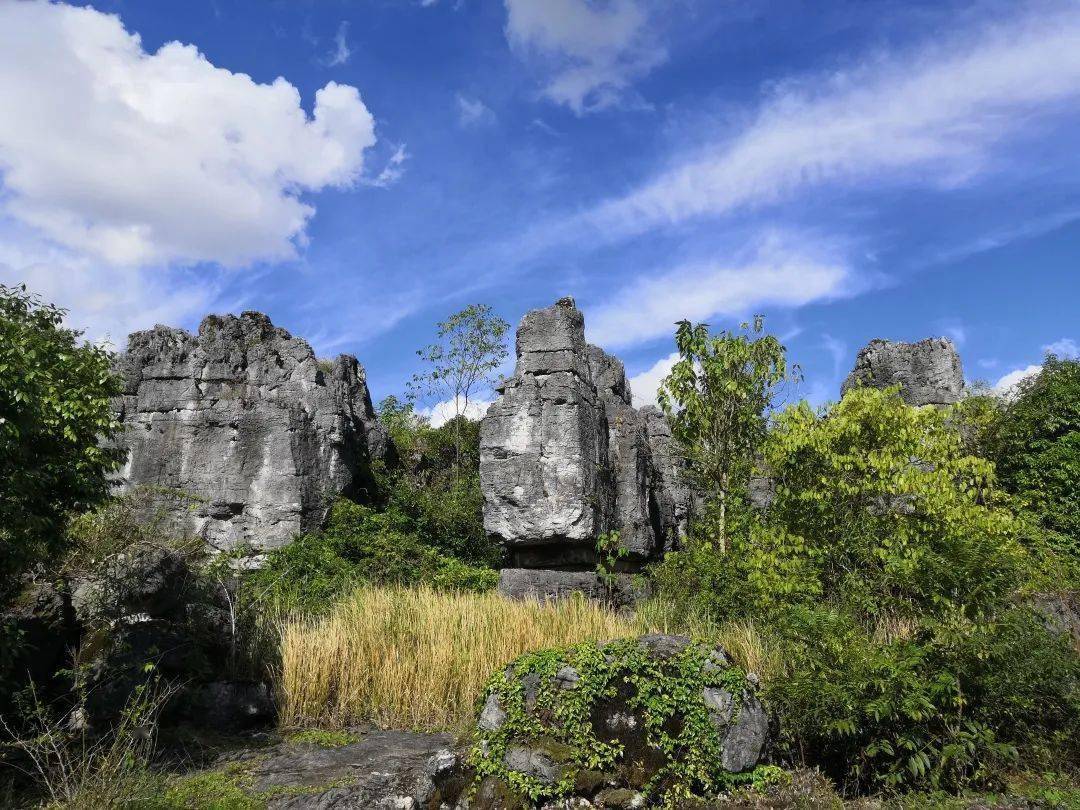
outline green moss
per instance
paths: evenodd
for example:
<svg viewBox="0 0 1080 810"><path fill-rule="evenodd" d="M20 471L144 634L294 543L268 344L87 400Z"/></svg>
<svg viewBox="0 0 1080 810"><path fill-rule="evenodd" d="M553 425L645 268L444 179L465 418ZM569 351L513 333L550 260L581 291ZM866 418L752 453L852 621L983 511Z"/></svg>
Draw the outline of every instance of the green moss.
<svg viewBox="0 0 1080 810"><path fill-rule="evenodd" d="M286 736L288 742L315 745L322 748L339 748L357 742L360 738L359 736L342 730L306 729Z"/></svg>
<svg viewBox="0 0 1080 810"><path fill-rule="evenodd" d="M220 771L207 771L175 779L161 797L160 804L152 805L163 810L260 810L266 807L266 799L252 791L250 770L233 767L228 767Z"/></svg>

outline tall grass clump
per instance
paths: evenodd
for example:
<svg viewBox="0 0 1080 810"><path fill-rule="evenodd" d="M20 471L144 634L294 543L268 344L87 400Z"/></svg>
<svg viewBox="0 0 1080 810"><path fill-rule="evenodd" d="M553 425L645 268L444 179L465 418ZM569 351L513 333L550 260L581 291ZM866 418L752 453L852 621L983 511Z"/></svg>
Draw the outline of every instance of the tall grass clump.
<svg viewBox="0 0 1080 810"><path fill-rule="evenodd" d="M437 591L431 588L361 587L320 618L285 622L282 628L280 687L280 721L287 726L343 726L356 722L372 722L381 726L427 730L461 730L472 720L480 694L489 676L526 651L637 635L645 629L639 620L620 616L599 605L579 599L545 603L509 600L493 592L479 593Z"/></svg>

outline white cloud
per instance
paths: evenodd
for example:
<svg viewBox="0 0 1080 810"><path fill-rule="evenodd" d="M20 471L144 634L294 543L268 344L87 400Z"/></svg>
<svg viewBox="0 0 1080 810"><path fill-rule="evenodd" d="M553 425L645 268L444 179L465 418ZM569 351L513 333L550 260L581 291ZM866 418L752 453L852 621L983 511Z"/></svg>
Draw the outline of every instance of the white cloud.
<svg viewBox="0 0 1080 810"><path fill-rule="evenodd" d="M495 122L495 113L479 99L470 99L459 93L456 98L458 110L458 117L459 125L463 127L475 126Z"/></svg>
<svg viewBox="0 0 1080 810"><path fill-rule="evenodd" d="M1042 351L1047 354L1052 354L1061 359L1076 359L1080 358L1080 347L1075 340L1068 338L1061 338L1061 339L1049 344L1043 346Z"/></svg>
<svg viewBox="0 0 1080 810"><path fill-rule="evenodd" d="M385 188L397 182L405 172L404 163L409 157L405 144L400 144L394 151L378 175L364 182L368 185Z"/></svg>
<svg viewBox="0 0 1080 810"><path fill-rule="evenodd" d="M750 313L755 307L772 306L794 307L844 294L851 275L845 262L829 257L808 254L789 246L791 239L772 233L762 240L745 260L732 263L706 262L681 266L660 274L641 275L588 314L587 329L591 341L608 348L623 347L674 334L675 322L684 319L699 322L717 316L738 316Z"/></svg>
<svg viewBox="0 0 1080 810"><path fill-rule="evenodd" d="M833 366L833 377L839 377L843 370L844 362L848 355L847 344L827 333L821 334L822 345L832 358Z"/></svg>
<svg viewBox="0 0 1080 810"><path fill-rule="evenodd" d="M351 57L352 53L347 40L348 29L349 25L348 21L341 21L334 38L334 50L328 55L325 63L329 67L339 66L347 63Z"/></svg>
<svg viewBox="0 0 1080 810"><path fill-rule="evenodd" d="M957 347L961 347L965 344L967 337L966 328L959 324L952 324L954 325L945 326L942 330L945 336L949 338Z"/></svg>
<svg viewBox="0 0 1080 810"><path fill-rule="evenodd" d="M1030 365L1025 368L1015 370L1003 376L994 384L993 389L997 394L1007 397L1011 395L1016 385L1028 378L1038 374L1042 369L1041 365Z"/></svg>
<svg viewBox="0 0 1080 810"><path fill-rule="evenodd" d="M609 200L584 216L587 222L616 237L644 232L656 226L771 204L791 198L795 193L828 183L887 182L953 186L985 170L990 146L1020 128L1034 125L1033 116L1080 97L1080 8L1073 4L1041 4L1038 11L976 33L896 58L879 58L853 70L782 85L741 133L680 159L670 169L625 196Z"/></svg>
<svg viewBox="0 0 1080 810"><path fill-rule="evenodd" d="M579 114L623 104L633 98L630 88L633 81L646 74L666 59L666 52L654 42L648 13L642 0L612 0L603 4L582 0L505 0L507 13L506 36L511 45L546 58L552 65L554 72L543 93L551 100L567 106Z"/></svg>
<svg viewBox="0 0 1080 810"><path fill-rule="evenodd" d="M672 368L679 358L679 352L675 352L657 361L651 367L629 379L630 389L635 407L640 407L651 404L656 404L657 392L663 379L669 374Z"/></svg>
<svg viewBox="0 0 1080 810"><path fill-rule="evenodd" d="M30 226L68 250L119 266L209 262L234 265L293 257L314 209L299 195L329 186L349 186L362 175L364 151L375 143L374 122L355 88L331 82L316 92L312 117L304 112L298 90L283 78L261 85L246 75L215 67L193 46L170 41L153 54L144 51L138 35L127 32L118 16L41 1L0 3L0 164L4 194L2 213L9 219Z"/></svg>
<svg viewBox="0 0 1080 810"><path fill-rule="evenodd" d="M38 238L11 228L2 228L0 232L0 282L11 286L22 283L44 300L69 310L67 326L85 330L87 339L97 342L107 341L116 349L124 349L129 333L158 324L178 325L199 318L209 310L218 297L218 286L212 281L185 271L166 268L141 268L112 265L45 243Z"/></svg>
<svg viewBox="0 0 1080 810"><path fill-rule="evenodd" d="M488 407L492 404L492 400L476 399L470 399L467 406L461 407L461 398L457 398L458 405L455 409L455 400L451 399L439 402L429 407L417 409L418 414L425 417L429 420L432 427L439 427L455 417L459 411L470 420L478 420L484 416Z"/></svg>

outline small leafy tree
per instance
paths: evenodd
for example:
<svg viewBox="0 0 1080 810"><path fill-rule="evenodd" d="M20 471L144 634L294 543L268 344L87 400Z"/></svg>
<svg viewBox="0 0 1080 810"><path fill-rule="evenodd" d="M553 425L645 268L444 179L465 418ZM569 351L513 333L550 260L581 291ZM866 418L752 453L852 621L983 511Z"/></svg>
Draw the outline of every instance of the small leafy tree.
<svg viewBox="0 0 1080 810"><path fill-rule="evenodd" d="M472 304L437 325L437 341L416 352L429 368L425 372L414 374L409 384L409 399L414 400L421 397L436 395L447 396L453 404L456 424L466 413L470 399L482 387L494 384L494 373L509 355L504 340L510 324L493 314L490 305ZM461 459L461 430L458 424L455 430L455 456L458 467Z"/></svg>
<svg viewBox="0 0 1080 810"><path fill-rule="evenodd" d="M788 367L783 346L774 336L763 334L763 319L757 316L751 324L741 324L741 334L726 331L712 337L706 324L693 325L685 320L677 324L676 343L680 357L658 391L658 399L687 460L691 483L704 495L706 510L701 526L709 543L715 541L723 552L727 546L729 507L733 497L745 494L757 453L767 431L766 413L772 405L781 384L798 376L798 367Z"/></svg>
<svg viewBox="0 0 1080 810"><path fill-rule="evenodd" d="M19 575L35 564L56 557L64 543L63 520L69 510L85 510L108 495L108 474L117 469L124 451L104 446L103 441L113 437L118 427L109 399L121 392L119 380L111 373L109 354L99 346L80 343L80 332L62 327L65 311L40 301L23 287L0 286L0 572L0 600L19 584Z"/></svg>

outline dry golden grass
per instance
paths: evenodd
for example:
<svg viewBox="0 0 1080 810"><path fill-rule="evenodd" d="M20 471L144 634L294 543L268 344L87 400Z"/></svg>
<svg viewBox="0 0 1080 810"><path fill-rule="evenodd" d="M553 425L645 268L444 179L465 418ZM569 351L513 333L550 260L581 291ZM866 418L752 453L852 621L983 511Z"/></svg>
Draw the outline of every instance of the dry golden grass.
<svg viewBox="0 0 1080 810"><path fill-rule="evenodd" d="M508 600L493 592L481 594L440 592L427 588L360 588L321 619L287 621L282 628L280 688L280 718L283 725L339 727L358 722L372 722L385 727L458 730L465 727L473 717L483 685L492 674L526 651L637 635L647 630L641 618L624 618L596 604L580 600L543 603Z"/></svg>

